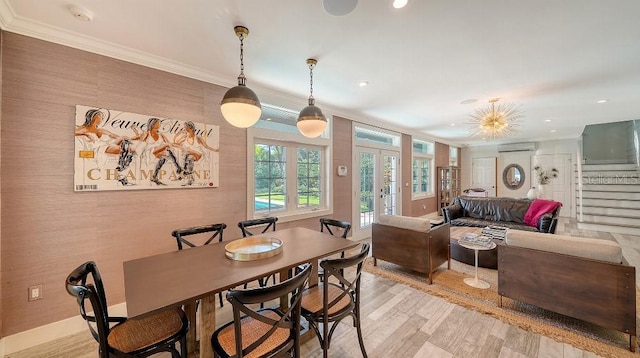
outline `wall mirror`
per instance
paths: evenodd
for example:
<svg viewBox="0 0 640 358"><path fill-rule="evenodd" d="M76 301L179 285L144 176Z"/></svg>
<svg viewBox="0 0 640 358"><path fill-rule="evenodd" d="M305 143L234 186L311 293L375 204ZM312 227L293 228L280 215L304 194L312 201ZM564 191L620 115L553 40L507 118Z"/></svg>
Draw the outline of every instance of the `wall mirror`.
<svg viewBox="0 0 640 358"><path fill-rule="evenodd" d="M502 175L504 184L507 188L512 190L516 190L520 188L524 185L525 177L525 173L523 169L520 165L516 164L510 164L505 167Z"/></svg>

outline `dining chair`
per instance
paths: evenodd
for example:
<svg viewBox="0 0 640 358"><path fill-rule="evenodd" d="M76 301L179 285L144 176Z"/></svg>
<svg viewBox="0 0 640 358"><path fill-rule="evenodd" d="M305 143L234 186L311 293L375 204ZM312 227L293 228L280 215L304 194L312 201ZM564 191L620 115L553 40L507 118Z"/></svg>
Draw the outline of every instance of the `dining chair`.
<svg viewBox="0 0 640 358"><path fill-rule="evenodd" d="M353 319L353 323L356 328L360 347L363 357L367 357L362 334L360 315L360 303L361 275L363 264L369 252L370 243L363 243L360 253L350 257L335 259L325 259L319 263L323 270L323 278L322 282L303 291L302 296L301 309L302 315L309 323L310 327L314 330L323 350L323 357L327 358L332 336L339 322L344 318L350 315ZM355 266L355 273L347 279L346 275L342 274L343 270ZM330 281L331 277L336 279L339 284Z"/></svg>
<svg viewBox="0 0 640 358"><path fill-rule="evenodd" d="M171 234L177 241L178 250L182 250L184 246L193 247L207 245L214 241L217 237L217 242L219 243L223 241L223 232L227 225L223 223L192 227L174 230ZM223 308L223 302L222 293L218 293L220 305ZM199 244L195 244L191 242L196 240L203 241ZM190 239L192 241L188 241L185 237L193 235Z"/></svg>
<svg viewBox="0 0 640 358"><path fill-rule="evenodd" d="M98 268L94 262L88 261L71 272L66 279L66 288L69 294L76 297L82 318L86 320L91 333L99 344L99 357L103 358L114 357L146 357L161 352L170 352L173 358L187 357L186 336L190 324L184 312L179 308L170 308L141 318L131 319L124 317L111 317L108 313L106 297L102 280ZM176 343L180 344L180 353L176 348ZM112 322L116 324L111 327Z"/></svg>
<svg viewBox="0 0 640 358"><path fill-rule="evenodd" d="M326 218L320 218L320 231L323 232L327 231L330 235L335 236L341 231L342 231L340 238L346 239L349 233L351 228L351 224L349 222L332 219ZM323 274L322 267L319 267L318 272L320 280L322 280ZM340 257L343 258L346 256L343 250ZM341 270L341 275L343 272Z"/></svg>
<svg viewBox="0 0 640 358"><path fill-rule="evenodd" d="M276 231L276 224L279 218L275 217L268 217L264 218L241 221L238 223L238 227L241 229L243 237L253 236L254 232L257 233L259 232L253 228L259 226L264 226L259 233L265 233L269 231ZM273 283L276 284L276 279L275 274L265 278L258 279L259 286L263 287L267 285L269 278L273 277ZM252 228L253 232L248 229ZM245 286L246 289L246 283Z"/></svg>
<svg viewBox="0 0 640 358"><path fill-rule="evenodd" d="M215 331L211 338L212 349L214 350L214 357L273 357L289 352L287 356L300 357L301 293L311 272L312 266L308 264L305 269L293 277L276 285L239 290L230 290L227 294L227 300L232 304L234 320L222 326ZM261 304L291 294L291 303L285 311L273 308L260 309L254 310L257 303Z"/></svg>

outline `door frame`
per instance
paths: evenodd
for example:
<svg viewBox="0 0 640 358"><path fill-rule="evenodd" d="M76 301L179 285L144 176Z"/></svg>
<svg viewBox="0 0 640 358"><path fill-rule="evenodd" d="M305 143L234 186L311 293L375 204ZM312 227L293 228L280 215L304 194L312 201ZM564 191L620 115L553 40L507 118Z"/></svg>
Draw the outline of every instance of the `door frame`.
<svg viewBox="0 0 640 358"><path fill-rule="evenodd" d="M359 240L371 237L371 225L360 229L360 161L359 157L361 152L369 152L375 154L375 168L379 169L384 165L383 158L386 155L393 155L397 157L396 176L396 185L397 189L396 198L396 215L402 215L402 167L401 148L397 148L391 149L387 146L354 145L352 162L353 174L353 179L352 183L353 187L352 226L352 239ZM383 173L378 170L374 175L374 216L372 222L376 222L383 209L383 204L379 193L383 189L382 178Z"/></svg>

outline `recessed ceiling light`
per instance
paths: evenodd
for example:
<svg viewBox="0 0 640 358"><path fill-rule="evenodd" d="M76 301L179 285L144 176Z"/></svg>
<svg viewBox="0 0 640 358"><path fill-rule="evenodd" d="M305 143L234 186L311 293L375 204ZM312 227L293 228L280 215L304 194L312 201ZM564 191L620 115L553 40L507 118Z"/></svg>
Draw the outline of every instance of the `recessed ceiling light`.
<svg viewBox="0 0 640 358"><path fill-rule="evenodd" d="M367 81L363 81L359 82L359 86L361 87L364 87L368 85L370 83Z"/></svg>
<svg viewBox="0 0 640 358"><path fill-rule="evenodd" d="M552 133L555 133L556 131L557 130L553 129L549 131Z"/></svg>
<svg viewBox="0 0 640 358"><path fill-rule="evenodd" d="M452 123L450 124L452 127L456 126L456 123Z"/></svg>
<svg viewBox="0 0 640 358"><path fill-rule="evenodd" d="M78 5L71 5L67 8L73 16L77 19L83 21L92 21L94 16L93 12L85 8Z"/></svg>
<svg viewBox="0 0 640 358"><path fill-rule="evenodd" d="M402 8L407 5L408 1L409 0L394 0L393 3L393 7L397 9L398 9Z"/></svg>
<svg viewBox="0 0 640 358"><path fill-rule="evenodd" d="M546 119L545 122L551 122L551 119Z"/></svg>
<svg viewBox="0 0 640 358"><path fill-rule="evenodd" d="M477 99L467 99L462 101L461 100L460 104L470 104L474 103L478 101Z"/></svg>
<svg viewBox="0 0 640 358"><path fill-rule="evenodd" d="M597 101L598 104L606 103L610 100L606 99L602 99Z"/></svg>

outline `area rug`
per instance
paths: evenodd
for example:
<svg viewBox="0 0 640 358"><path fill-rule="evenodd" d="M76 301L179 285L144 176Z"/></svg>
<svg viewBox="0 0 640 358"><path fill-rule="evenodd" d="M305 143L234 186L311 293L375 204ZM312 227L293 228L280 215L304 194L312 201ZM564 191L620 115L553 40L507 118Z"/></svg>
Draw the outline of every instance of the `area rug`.
<svg viewBox="0 0 640 358"><path fill-rule="evenodd" d="M638 357L628 350L629 336L619 332L601 327L517 301L502 297L502 307L499 306L500 297L497 293L497 270L480 269L478 273L479 278L491 284L490 288L485 290L477 289L466 285L463 280L467 277L473 277L475 271L474 267L451 260L451 270L447 270L445 264L434 273L433 285L429 285L425 275L378 259L378 266L373 266L373 261L370 257L365 263L364 270L369 273L401 283L435 296L440 297L454 304L489 315L506 323L550 338L596 354L605 357Z"/></svg>

